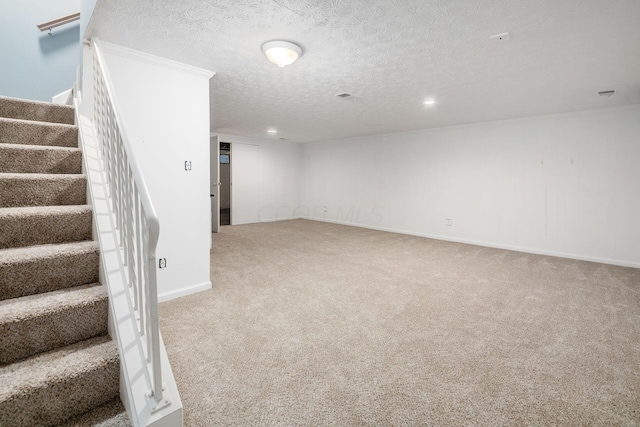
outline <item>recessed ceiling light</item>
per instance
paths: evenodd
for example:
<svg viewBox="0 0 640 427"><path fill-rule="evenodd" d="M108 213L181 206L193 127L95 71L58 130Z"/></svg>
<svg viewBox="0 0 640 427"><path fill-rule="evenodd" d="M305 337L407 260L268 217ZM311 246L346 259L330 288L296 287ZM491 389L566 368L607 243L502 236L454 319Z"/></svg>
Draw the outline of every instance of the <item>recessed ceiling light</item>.
<svg viewBox="0 0 640 427"><path fill-rule="evenodd" d="M266 132L270 133L274 134L277 133L277 130L273 129L266 130L268 131Z"/></svg>
<svg viewBox="0 0 640 427"><path fill-rule="evenodd" d="M262 50L269 60L280 67L283 67L296 61L302 54L302 49L296 44L286 41L276 40L267 42L262 45Z"/></svg>
<svg viewBox="0 0 640 427"><path fill-rule="evenodd" d="M436 104L436 101L432 99L428 99L423 102L424 105L431 106Z"/></svg>

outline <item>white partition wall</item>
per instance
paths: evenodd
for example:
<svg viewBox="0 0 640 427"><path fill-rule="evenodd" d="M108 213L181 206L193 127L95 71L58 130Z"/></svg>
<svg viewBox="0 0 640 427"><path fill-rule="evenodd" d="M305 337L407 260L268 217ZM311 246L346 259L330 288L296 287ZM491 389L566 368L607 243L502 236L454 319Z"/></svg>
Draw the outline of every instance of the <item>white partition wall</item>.
<svg viewBox="0 0 640 427"><path fill-rule="evenodd" d="M303 145L301 217L309 218L484 245L640 267L640 127L640 105L479 124Z"/></svg>
<svg viewBox="0 0 640 427"><path fill-rule="evenodd" d="M210 223L209 162L209 79L213 76L211 72L102 42L107 70L112 80L117 104L124 117L124 126L130 139L160 220L160 234L157 252L158 258L166 258L166 267L158 271L159 299L164 300L211 288L209 274Z"/></svg>
<svg viewBox="0 0 640 427"><path fill-rule="evenodd" d="M232 154L233 156L231 174L232 176L231 197L233 204L231 223L235 225L260 222L261 196L260 149L259 145L237 143L233 145Z"/></svg>

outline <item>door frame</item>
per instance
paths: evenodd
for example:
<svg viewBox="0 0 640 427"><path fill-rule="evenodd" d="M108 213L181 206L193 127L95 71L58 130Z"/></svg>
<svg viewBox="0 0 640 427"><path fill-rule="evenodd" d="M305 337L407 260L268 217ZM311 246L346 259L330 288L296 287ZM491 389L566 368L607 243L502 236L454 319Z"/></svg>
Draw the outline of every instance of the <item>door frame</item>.
<svg viewBox="0 0 640 427"><path fill-rule="evenodd" d="M211 229L212 233L219 233L220 229L220 167L219 144L219 136L210 136L210 185L211 225Z"/></svg>

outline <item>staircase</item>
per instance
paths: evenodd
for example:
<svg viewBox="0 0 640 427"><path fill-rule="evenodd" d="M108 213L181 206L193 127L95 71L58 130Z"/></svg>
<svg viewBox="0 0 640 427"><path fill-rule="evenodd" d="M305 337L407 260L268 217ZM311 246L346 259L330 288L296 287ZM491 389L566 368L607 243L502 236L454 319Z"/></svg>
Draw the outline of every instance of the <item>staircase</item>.
<svg viewBox="0 0 640 427"><path fill-rule="evenodd" d="M119 399L120 368L117 347L107 334L108 300L106 289L99 282L99 252L97 243L92 240L92 210L86 199L86 178L82 173L82 154L79 148L73 108L39 102L0 97L0 426L99 425L103 426L130 425Z"/></svg>

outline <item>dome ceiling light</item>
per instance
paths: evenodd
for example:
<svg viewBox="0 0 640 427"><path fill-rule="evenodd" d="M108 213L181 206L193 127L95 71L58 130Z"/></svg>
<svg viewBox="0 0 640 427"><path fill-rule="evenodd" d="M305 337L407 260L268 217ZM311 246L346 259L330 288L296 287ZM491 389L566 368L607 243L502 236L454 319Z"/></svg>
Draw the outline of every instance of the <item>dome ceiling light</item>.
<svg viewBox="0 0 640 427"><path fill-rule="evenodd" d="M269 60L280 67L283 67L296 61L302 54L302 49L297 45L291 42L276 40L267 42L262 45L262 50Z"/></svg>

